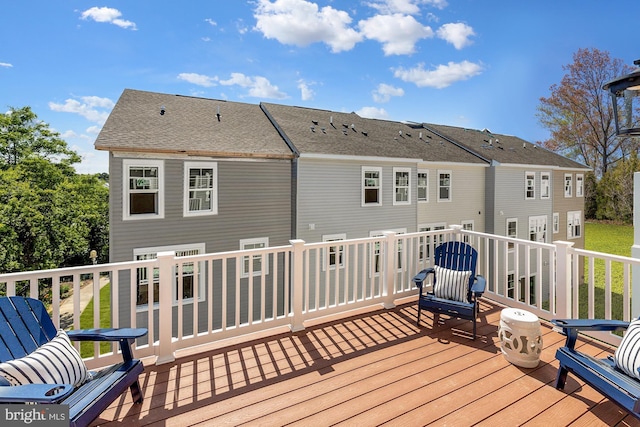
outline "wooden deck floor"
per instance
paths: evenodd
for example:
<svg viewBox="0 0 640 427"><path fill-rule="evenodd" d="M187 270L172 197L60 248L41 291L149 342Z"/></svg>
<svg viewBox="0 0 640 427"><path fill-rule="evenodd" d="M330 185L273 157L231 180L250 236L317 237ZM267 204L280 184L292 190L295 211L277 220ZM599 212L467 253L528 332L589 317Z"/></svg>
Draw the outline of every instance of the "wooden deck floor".
<svg viewBox="0 0 640 427"><path fill-rule="evenodd" d="M565 338L543 323L544 348L539 366L533 369L519 368L507 362L500 352L497 334L501 307L483 300L477 341L470 340L471 322L448 319L444 315L434 329L432 315L424 312L420 328L415 325L416 304L403 305L390 310L379 310L311 327L299 333L286 333L208 351L181 356L172 364L147 366L141 378L145 399L142 405L133 405L129 394L120 397L94 424L99 425L161 425L174 426L249 425L272 426L294 425L311 426L345 425L354 426L474 425L497 426L535 425L550 426L581 425L640 425L634 418L571 375L563 392L553 387L557 366L555 350L564 343ZM595 342L580 342L581 350L592 355L605 354L613 349Z"/></svg>

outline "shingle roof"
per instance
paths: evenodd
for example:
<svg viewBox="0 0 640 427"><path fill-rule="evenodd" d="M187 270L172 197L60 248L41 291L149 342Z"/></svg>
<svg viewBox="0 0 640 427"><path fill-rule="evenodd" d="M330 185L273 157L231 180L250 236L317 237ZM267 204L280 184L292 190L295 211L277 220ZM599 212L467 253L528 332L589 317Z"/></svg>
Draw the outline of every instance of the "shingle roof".
<svg viewBox="0 0 640 427"><path fill-rule="evenodd" d="M486 129L482 130L432 124L424 124L425 127L468 148L484 158L506 164L522 164L552 166L567 168L588 169L586 166L539 146L526 141L518 137L493 133Z"/></svg>
<svg viewBox="0 0 640 427"><path fill-rule="evenodd" d="M370 156L388 158L397 158L420 159L427 161L487 164L482 159L423 129L421 124L415 124L363 118L354 113L347 113L267 103L260 104L283 131L299 153L352 156Z"/></svg>
<svg viewBox="0 0 640 427"><path fill-rule="evenodd" d="M111 113L95 143L95 148L99 150L164 153L178 153L209 156L234 157L292 158L293 154L277 131L262 111L259 105L141 91L125 89ZM161 107L164 107L164 114L160 114ZM221 120L216 116L219 111Z"/></svg>

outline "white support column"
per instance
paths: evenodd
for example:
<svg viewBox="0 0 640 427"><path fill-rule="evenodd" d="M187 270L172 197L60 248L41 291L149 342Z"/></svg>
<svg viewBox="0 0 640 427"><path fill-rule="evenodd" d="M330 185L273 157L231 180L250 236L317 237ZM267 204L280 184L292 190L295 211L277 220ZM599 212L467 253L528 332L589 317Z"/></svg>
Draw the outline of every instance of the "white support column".
<svg viewBox="0 0 640 427"><path fill-rule="evenodd" d="M382 234L385 236L385 242L383 247L384 251L384 280L383 284L384 288L384 299L383 306L387 309L395 308L395 298L394 289L397 275L396 271L395 260L398 254L396 233L391 231L387 231Z"/></svg>
<svg viewBox="0 0 640 427"><path fill-rule="evenodd" d="M573 285L571 277L572 273L570 248L575 244L573 242L559 241L554 242L556 249L556 276L555 291L556 299L555 316L559 318L572 318L572 286ZM554 310L552 305L551 309Z"/></svg>
<svg viewBox="0 0 640 427"><path fill-rule="evenodd" d="M633 216L634 232L634 243L631 249L631 256L634 258L640 259L640 172L634 172L634 212ZM632 302L631 307L631 318L637 318L640 314L640 267L636 266L632 266L632 283L631 298Z"/></svg>
<svg viewBox="0 0 640 427"><path fill-rule="evenodd" d="M304 330L303 316L304 280L303 272L304 260L304 240L297 239L295 240L290 240L292 247L292 257L291 264L292 272L291 276L292 278L291 289L292 287L291 299L293 314L290 327L293 332Z"/></svg>
<svg viewBox="0 0 640 427"><path fill-rule="evenodd" d="M157 258L159 266L159 294L158 315L159 333L158 331L159 342L156 348L156 365L168 363L175 361L175 355L173 349L173 339L172 335L173 317L173 288L175 281L174 264L175 266L175 252L171 251L157 253ZM150 275L150 281L154 280L152 272ZM153 309L153 304L149 303L149 309Z"/></svg>

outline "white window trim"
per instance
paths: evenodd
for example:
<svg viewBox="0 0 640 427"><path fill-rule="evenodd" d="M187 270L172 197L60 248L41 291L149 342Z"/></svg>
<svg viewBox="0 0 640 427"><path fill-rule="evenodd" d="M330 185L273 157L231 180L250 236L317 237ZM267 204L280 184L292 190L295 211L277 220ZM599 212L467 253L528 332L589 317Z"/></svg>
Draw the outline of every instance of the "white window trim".
<svg viewBox="0 0 640 427"><path fill-rule="evenodd" d="M122 202L123 210L123 221L134 220L156 219L160 219L164 218L164 161L160 160L140 159L123 159L122 166L123 164L123 198ZM136 166L149 167L158 167L158 214L140 214L132 215L130 214L129 181L129 169Z"/></svg>
<svg viewBox="0 0 640 427"><path fill-rule="evenodd" d="M186 217L200 216L213 215L217 215L218 211L218 183L217 162L184 162L184 194L183 215ZM190 169L212 169L213 173L213 185L211 189L211 210L189 211L190 173Z"/></svg>
<svg viewBox="0 0 640 427"><path fill-rule="evenodd" d="M584 174L576 174L575 180L576 182L575 196L578 197L584 197Z"/></svg>
<svg viewBox="0 0 640 427"><path fill-rule="evenodd" d="M559 232L559 214L558 212L554 212L552 221L553 221L552 227L553 229L553 234L558 234Z"/></svg>
<svg viewBox="0 0 640 427"><path fill-rule="evenodd" d="M337 262L336 264L330 264L330 247L324 249L323 254L323 270L326 270L327 266L332 270L335 270L336 265L340 268L344 268L345 250L345 245L335 245L336 249L335 253ZM341 234L322 235L322 242L330 242L346 240L346 233L339 233Z"/></svg>
<svg viewBox="0 0 640 427"><path fill-rule="evenodd" d="M463 230L472 231L475 229L474 220L464 220L460 223L461 225ZM464 237L463 241L466 243L473 243L472 238L474 236L464 235Z"/></svg>
<svg viewBox="0 0 640 427"><path fill-rule="evenodd" d="M583 230L582 211L568 211L567 214L567 239L570 240L582 238ZM577 236L573 232L575 228L574 226L574 222L576 218L578 219L580 232Z"/></svg>
<svg viewBox="0 0 640 427"><path fill-rule="evenodd" d="M434 253L435 248L440 244L444 242L444 236L440 234L440 238L433 236L435 238L431 242L431 236L426 236L422 238L421 242L424 246L423 247L424 258L421 258L421 262L423 259L429 262ZM447 228L447 225L444 221L439 223L431 223L419 225L418 229L420 232L431 231L443 230Z"/></svg>
<svg viewBox="0 0 640 427"><path fill-rule="evenodd" d="M371 245L370 264L370 277L375 277L380 276L380 272L375 272L375 258L376 256L375 251L375 247L376 243ZM369 236L374 237L384 236L384 232L393 232L397 234L406 234L406 228L402 228L398 229L392 229L382 230L370 231ZM399 257L402 255L403 251L400 247L397 251ZM396 270L398 271L402 271L402 266ZM383 256L382 251L377 255ZM381 266L383 261L381 258ZM397 243L400 244L401 242Z"/></svg>
<svg viewBox="0 0 640 427"><path fill-rule="evenodd" d="M426 175L426 183L424 187L425 189L425 199L420 199L419 196L419 190L417 194L417 199L418 203L428 203L429 201L429 171L426 169L419 169L418 171L418 175L422 174ZM418 190L422 187L418 185L417 186ZM419 183L419 179L418 178L417 183L418 184Z"/></svg>
<svg viewBox="0 0 640 427"><path fill-rule="evenodd" d="M508 218L506 219L505 228L505 236L507 237L514 238L518 238L518 218ZM515 223L515 236L513 236L509 235L509 224L511 223ZM508 247L508 251L511 251L510 252L514 250L514 243L510 242L509 241L507 245Z"/></svg>
<svg viewBox="0 0 640 427"><path fill-rule="evenodd" d="M563 185L564 195L565 198L569 198L573 197L573 175L571 174L565 174L564 177ZM567 190L567 183L568 181L570 185L569 186ZM566 179L569 178L569 180Z"/></svg>
<svg viewBox="0 0 640 427"><path fill-rule="evenodd" d="M531 171L527 171L526 173L525 171L525 200L534 200L536 197L536 191L535 185L536 177L536 173ZM529 187L528 183L530 175L531 177L532 175L532 194L533 194L530 198L528 195L529 191Z"/></svg>
<svg viewBox="0 0 640 427"><path fill-rule="evenodd" d="M251 272L254 277L269 274L269 259L268 255L254 255L250 261L252 261L256 257L261 257L261 265L264 271L251 271L245 271L245 262L249 256L243 256L239 263L240 273L240 278L249 278L249 272ZM259 238L244 239L240 240L239 244L240 250L245 250L247 245L263 244L265 249L269 247L269 237L263 237ZM250 266L254 263L250 262L249 264Z"/></svg>
<svg viewBox="0 0 640 427"><path fill-rule="evenodd" d="M552 188L551 181L551 174L548 172L541 172L540 175L540 199L545 200L550 199L551 197L551 192ZM546 181L547 183L547 194L545 197L544 193L543 188L543 183ZM548 178L544 181L543 177L547 177Z"/></svg>
<svg viewBox="0 0 640 427"><path fill-rule="evenodd" d="M544 239L540 240L536 239L535 241L539 242L546 243L548 239L548 219L546 215L541 215L537 216L530 216L528 219L529 226L528 229L528 239L530 240L532 224L537 228L538 222L544 223ZM539 233L536 229L536 235Z"/></svg>
<svg viewBox="0 0 640 427"><path fill-rule="evenodd" d="M382 167L362 166L361 171L361 206L363 207L382 206ZM365 203L365 172L378 172L378 203Z"/></svg>
<svg viewBox="0 0 640 427"><path fill-rule="evenodd" d="M411 205L411 195L412 189L411 185L412 181L411 177L412 173L411 168L399 168L393 167L393 205ZM408 177L407 190L407 201L398 201L396 195L397 197L397 188L404 188L404 186L398 187L397 185L396 174L398 173L406 173Z"/></svg>
<svg viewBox="0 0 640 427"><path fill-rule="evenodd" d="M144 255L155 254L162 252L180 252L197 250L200 255L206 253L205 249L206 247L205 243L197 243L195 244L187 244L167 246L140 248L135 248L133 251L133 259L136 260L138 256ZM204 273L204 269L199 266L197 267L198 277L196 277L198 289L198 301L200 302L204 301L205 295L204 284L205 280L202 276ZM177 293L175 282L173 282L172 293L172 305L177 306L178 302ZM136 311L139 312L148 310L150 304L136 305ZM193 303L193 298L189 298L181 300L183 304L188 304ZM133 278L132 286L137 286L137 278ZM153 308L157 309L160 304L153 302ZM176 266L174 266L174 277L176 273ZM154 276L153 271L150 276ZM203 264L200 260L199 264Z"/></svg>
<svg viewBox="0 0 640 427"><path fill-rule="evenodd" d="M452 182L453 180L452 175L452 171L450 170L438 170L437 175L437 201L440 202L451 202L452 200ZM441 188L440 183L440 175L443 174L449 174L449 198L447 199L442 199L440 196L441 192L440 191Z"/></svg>

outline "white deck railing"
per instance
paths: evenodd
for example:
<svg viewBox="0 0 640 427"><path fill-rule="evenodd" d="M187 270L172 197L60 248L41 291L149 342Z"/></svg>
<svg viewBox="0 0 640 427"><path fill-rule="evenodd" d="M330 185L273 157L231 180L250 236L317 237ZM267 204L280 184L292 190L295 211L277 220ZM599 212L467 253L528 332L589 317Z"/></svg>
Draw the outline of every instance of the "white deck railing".
<svg viewBox="0 0 640 427"><path fill-rule="evenodd" d="M159 253L157 259L0 275L0 295L14 295L18 293L51 302L51 314L55 324L62 328L81 328L80 313L84 311L93 327L147 327L149 336L136 342L136 357L156 356L157 363L172 362L176 351L248 334L282 328L299 331L312 321L329 316L343 316L349 311L375 306L393 307L397 301L417 294L411 278L419 271L431 265L434 248L442 242L454 239L468 241L479 253L477 272L487 278L486 297L508 306L524 308L545 319L560 317L616 318L628 320L635 314L631 313L631 270L640 266L640 260L577 249L567 242L541 243L464 230L457 226L444 230L403 234L389 232L377 237L307 244L299 239L286 246L179 257L172 252ZM115 346L107 350L97 344L83 353L90 367L103 366L116 361ZM598 337L615 344L620 338L609 333ZM65 286L72 288L72 298L62 298ZM86 313L85 302L93 298L93 312ZM99 298L101 287L109 283L108 295ZM622 273L622 280L616 280L618 270Z"/></svg>

